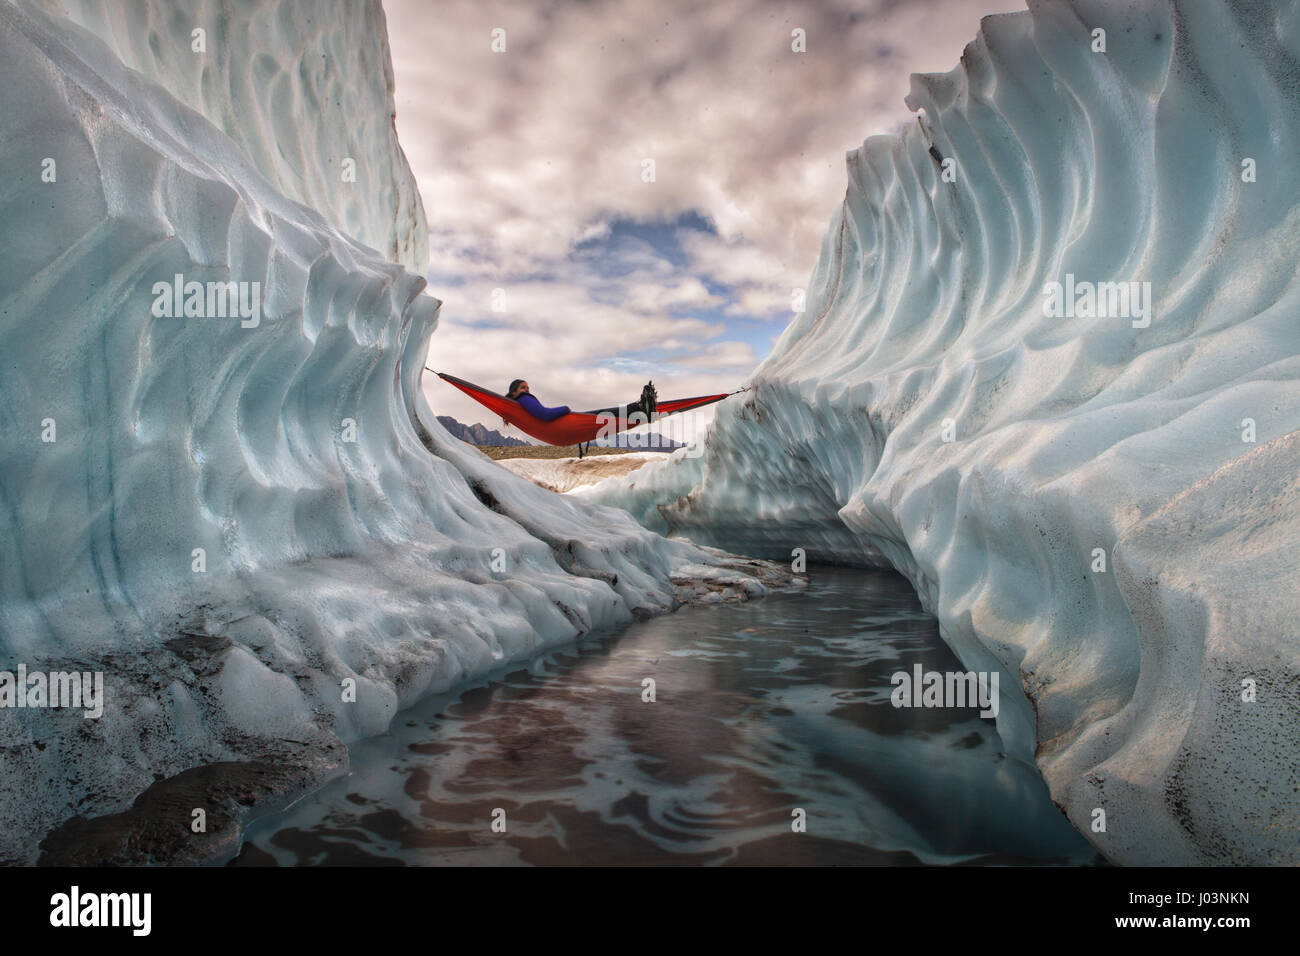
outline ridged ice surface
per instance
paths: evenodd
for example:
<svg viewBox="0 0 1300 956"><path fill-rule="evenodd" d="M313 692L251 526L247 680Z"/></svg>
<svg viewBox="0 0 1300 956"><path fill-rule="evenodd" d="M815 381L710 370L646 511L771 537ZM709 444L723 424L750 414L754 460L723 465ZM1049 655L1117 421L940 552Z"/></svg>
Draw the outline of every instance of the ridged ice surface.
<svg viewBox="0 0 1300 956"><path fill-rule="evenodd" d="M920 121L895 137L873 137L849 155L847 196L829 226L806 304L754 377L754 390L721 406L702 459L676 458L596 487L595 499L627 507L649 526L752 553L892 564L911 579L967 666L1000 666L1020 680L1028 699L1004 705L998 727L1017 753L1035 754L1058 804L1111 860L1136 863L1300 862L1300 595L1300 320L1300 165L1300 4L1289 2L1039 2L1022 14L990 17L951 74L915 76L909 101ZM1046 283L1150 282L1149 315L1049 316ZM1105 30L1106 52L1093 51L1094 29Z"/></svg>
<svg viewBox="0 0 1300 956"><path fill-rule="evenodd" d="M134 0L106 3L101 0L37 0L37 5L102 39L121 64L162 86L181 103L203 115L249 157L269 184L285 197L313 208L334 226L421 276L428 261L428 231L423 205L397 139L394 122L393 79L382 6L378 1L327 4L315 10L290 3L233 3L228 0ZM200 39L205 52L194 50Z"/></svg>
<svg viewBox="0 0 1300 956"><path fill-rule="evenodd" d="M132 3L107 20L95 4L72 4L70 17L0 1L0 169L0 410L0 669L104 671L106 703L98 721L68 710L0 709L0 860L33 861L40 834L71 816L120 811L152 781L207 762L257 759L297 768L305 785L343 764L342 742L383 731L397 708L536 650L698 597L712 600L761 593L762 568L652 535L621 512L562 499L506 472L444 432L419 397L418 382L440 303L423 292L425 225L418 197L392 131L392 84L382 12L377 2L194 4ZM232 281L261 290L257 318L160 315L156 283ZM208 25L206 56L190 51L193 24ZM357 183L339 182L338 157L357 159Z"/></svg>

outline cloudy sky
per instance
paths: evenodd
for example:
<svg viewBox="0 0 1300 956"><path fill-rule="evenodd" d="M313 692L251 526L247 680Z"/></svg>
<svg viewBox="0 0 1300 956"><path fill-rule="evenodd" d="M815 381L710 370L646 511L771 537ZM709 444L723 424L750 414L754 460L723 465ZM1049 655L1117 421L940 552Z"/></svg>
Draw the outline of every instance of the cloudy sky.
<svg viewBox="0 0 1300 956"><path fill-rule="evenodd" d="M672 2L636 0L384 0L395 74L398 133L422 194L430 226L430 292L445 301L429 365L503 392L512 378L526 378L543 403L581 409L634 400L651 377L663 399L735 390L768 352L790 317L792 291L806 284L831 214L845 192L844 154L869 135L895 130L914 119L903 103L911 72L945 72L954 66L985 14L1025 8L1022 0L857 0ZM435 411L500 429L501 421L430 374L425 376L425 390ZM670 433L685 439L707 421L707 415L686 416ZM803 30L806 52L793 51L795 29Z"/></svg>

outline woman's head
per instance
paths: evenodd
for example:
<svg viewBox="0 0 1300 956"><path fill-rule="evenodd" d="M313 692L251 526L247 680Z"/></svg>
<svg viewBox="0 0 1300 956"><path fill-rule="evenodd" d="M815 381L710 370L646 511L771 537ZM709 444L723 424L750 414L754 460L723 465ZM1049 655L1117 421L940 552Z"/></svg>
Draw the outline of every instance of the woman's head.
<svg viewBox="0 0 1300 956"><path fill-rule="evenodd" d="M513 399L517 398L520 393L529 391L528 383L525 380L517 379L510 384L506 397Z"/></svg>

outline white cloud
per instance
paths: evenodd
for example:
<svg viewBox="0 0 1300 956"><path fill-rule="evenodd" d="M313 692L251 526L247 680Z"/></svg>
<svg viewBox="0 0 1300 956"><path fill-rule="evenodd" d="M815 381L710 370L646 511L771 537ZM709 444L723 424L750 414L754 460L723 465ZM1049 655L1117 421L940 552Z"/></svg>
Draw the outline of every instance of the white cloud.
<svg viewBox="0 0 1300 956"><path fill-rule="evenodd" d="M442 325L431 344L436 366L501 389L521 364L543 370L548 401L582 405L634 399L639 385L629 370L598 374L601 365L666 342L684 343L678 368L713 368L711 355L740 361L747 353L716 324L667 313L713 310L780 323L789 314L791 289L806 285L829 217L845 191L844 154L868 136L912 121L903 101L913 70L950 70L977 29L979 15L1024 8L1020 0L845 0L811 3L752 0L699 4L692 0L511 3L493 0L385 0L396 83L397 127L423 197L431 228L431 292L444 300ZM631 219L670 222L696 212L716 225L717 237L682 230L685 265L676 265L648 243L610 235L610 222ZM686 393L730 388L704 372L682 373ZM505 287L511 312L493 319L487 296ZM440 382L433 407L478 421L472 408L453 409ZM507 29L507 53L490 52L492 28ZM790 51L790 30L807 30L807 53ZM656 182L640 180L644 158L655 160ZM709 291L710 285L731 290L725 299Z"/></svg>
<svg viewBox="0 0 1300 956"><path fill-rule="evenodd" d="M757 358L752 347L746 343L734 341L725 341L706 346L702 349L690 351L686 354L669 358L674 364L709 370L729 370L742 375L757 364Z"/></svg>

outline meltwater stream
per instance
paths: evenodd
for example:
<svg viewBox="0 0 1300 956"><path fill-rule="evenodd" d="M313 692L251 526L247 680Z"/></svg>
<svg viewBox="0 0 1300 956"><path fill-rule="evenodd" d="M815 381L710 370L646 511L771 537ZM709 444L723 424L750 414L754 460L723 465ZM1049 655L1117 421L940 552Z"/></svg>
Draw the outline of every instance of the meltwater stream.
<svg viewBox="0 0 1300 956"><path fill-rule="evenodd" d="M963 670L905 580L890 572L813 568L806 591L776 594L745 604L684 609L540 658L481 684L400 714L388 734L352 748L351 772L282 813L254 822L236 864L739 864L1092 863L1098 856L1052 804L1037 769L1005 755L993 724L974 709L897 709L890 703L891 675L919 663L927 670ZM654 701L646 701L645 678L654 679ZM795 830L799 809L805 814L805 832Z"/></svg>

